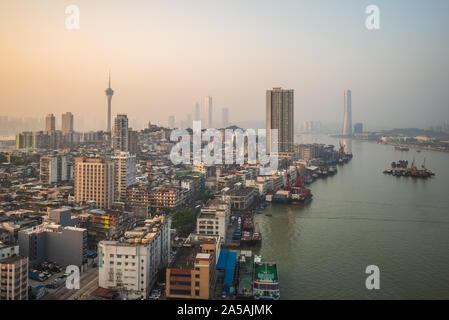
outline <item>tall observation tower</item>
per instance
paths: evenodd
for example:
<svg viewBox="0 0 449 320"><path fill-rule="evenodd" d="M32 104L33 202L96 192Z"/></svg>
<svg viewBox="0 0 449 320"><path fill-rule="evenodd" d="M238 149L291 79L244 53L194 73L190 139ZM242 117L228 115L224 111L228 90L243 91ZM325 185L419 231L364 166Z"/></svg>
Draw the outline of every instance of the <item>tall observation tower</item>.
<svg viewBox="0 0 449 320"><path fill-rule="evenodd" d="M343 135L347 136L351 136L352 134L352 116L351 95L351 90L345 90L344 95L344 112L343 131Z"/></svg>
<svg viewBox="0 0 449 320"><path fill-rule="evenodd" d="M109 85L107 89L105 91L107 98L108 103L107 118L107 132L110 133L111 133L111 103L114 92L111 87L111 80L110 71L109 74Z"/></svg>

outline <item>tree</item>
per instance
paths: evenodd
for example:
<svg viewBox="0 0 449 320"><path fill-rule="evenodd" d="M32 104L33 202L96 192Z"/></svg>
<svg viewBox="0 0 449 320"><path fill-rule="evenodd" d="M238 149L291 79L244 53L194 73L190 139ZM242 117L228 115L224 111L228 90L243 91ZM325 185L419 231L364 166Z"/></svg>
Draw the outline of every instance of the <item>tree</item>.
<svg viewBox="0 0 449 320"><path fill-rule="evenodd" d="M172 220L172 227L177 230L179 236L183 237L187 236L195 230L196 226L196 222L198 210L194 209L184 209L180 210L176 210L173 215Z"/></svg>
<svg viewBox="0 0 449 320"><path fill-rule="evenodd" d="M196 196L195 200L200 200L204 203L206 203L209 199L213 199L216 197L212 194L208 193L201 193Z"/></svg>
<svg viewBox="0 0 449 320"><path fill-rule="evenodd" d="M14 165L24 165L25 163L24 159L18 156L16 156L12 155L11 158L11 163Z"/></svg>

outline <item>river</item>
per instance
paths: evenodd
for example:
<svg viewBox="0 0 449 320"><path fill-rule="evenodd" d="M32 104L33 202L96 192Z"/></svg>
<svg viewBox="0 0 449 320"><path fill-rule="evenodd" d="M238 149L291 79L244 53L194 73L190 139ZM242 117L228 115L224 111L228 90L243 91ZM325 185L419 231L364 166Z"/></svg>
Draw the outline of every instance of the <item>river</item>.
<svg viewBox="0 0 449 320"><path fill-rule="evenodd" d="M416 152L415 148L407 152L397 151L391 146L356 140L346 140L347 147L353 152L354 158L346 165L338 167L338 172L335 176L317 180L309 186L314 196L313 202L305 206L271 204L264 211L272 213L271 217L264 214L256 214L256 221L259 225L263 238L262 247L255 252L262 254L264 260L277 262L279 270L281 299L449 299L449 153L430 151ZM383 170L389 168L391 162L403 159L420 165L426 160L426 167L437 174L428 180L405 177L395 177L382 174ZM380 270L380 290L368 290L365 286L366 275L365 270L368 265L377 265ZM334 144L338 147L339 139L323 135L304 135L297 138L297 142Z"/></svg>

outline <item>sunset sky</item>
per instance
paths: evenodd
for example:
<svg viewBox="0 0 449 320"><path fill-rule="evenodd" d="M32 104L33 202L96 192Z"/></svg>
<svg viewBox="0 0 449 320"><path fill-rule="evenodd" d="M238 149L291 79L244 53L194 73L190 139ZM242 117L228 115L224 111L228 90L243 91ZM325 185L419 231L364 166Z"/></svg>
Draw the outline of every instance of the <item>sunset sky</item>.
<svg viewBox="0 0 449 320"><path fill-rule="evenodd" d="M377 0L329 1L194 0L164 1L124 0L1 0L0 5L0 115L42 117L53 111L59 120L61 112L70 111L87 122L95 118L100 130L106 126L106 100L104 92L107 86L108 69L112 71L113 113L126 113L138 129L149 121L166 124L169 115L175 115L177 121L185 119L188 113L193 114L196 101L202 104L204 96L212 96L214 103L214 120L218 122L222 107L229 107L230 121L265 120L265 91L275 85L295 89L295 121L318 120L325 122L340 122L343 116L343 91L349 87L352 91L354 122L363 121L367 127L425 127L449 120L449 1L385 1ZM380 30L370 31L365 28L365 7L371 4L380 6ZM65 9L72 3L80 8L80 30L65 29Z"/></svg>

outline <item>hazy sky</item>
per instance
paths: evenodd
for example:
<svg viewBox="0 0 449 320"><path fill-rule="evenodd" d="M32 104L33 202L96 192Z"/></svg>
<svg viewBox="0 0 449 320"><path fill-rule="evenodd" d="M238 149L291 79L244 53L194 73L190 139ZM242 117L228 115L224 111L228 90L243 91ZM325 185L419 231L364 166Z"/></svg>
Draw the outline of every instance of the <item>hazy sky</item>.
<svg viewBox="0 0 449 320"><path fill-rule="evenodd" d="M41 117L50 112L56 113L59 124L61 112L70 111L88 121L95 118L99 126L106 124L106 102L104 91L107 85L108 70L112 69L113 113L125 113L143 125L148 121L167 123L168 116L174 114L177 120L184 120L188 113L194 114L194 106L197 101L202 105L204 96L213 96L215 112L214 119L218 122L222 107L229 108L230 121L265 120L265 90L275 86L295 89L295 120L320 120L324 122L341 122L343 115L343 92L347 87L352 90L354 122L361 121L368 127L395 127L436 125L449 119L449 1L383 1L379 0L329 1L193 0L170 1L116 0L1 0L0 5L0 115ZM70 31L65 28L65 8L72 3L80 7L80 30ZM380 30L370 31L365 28L366 6L371 4L380 6Z"/></svg>

